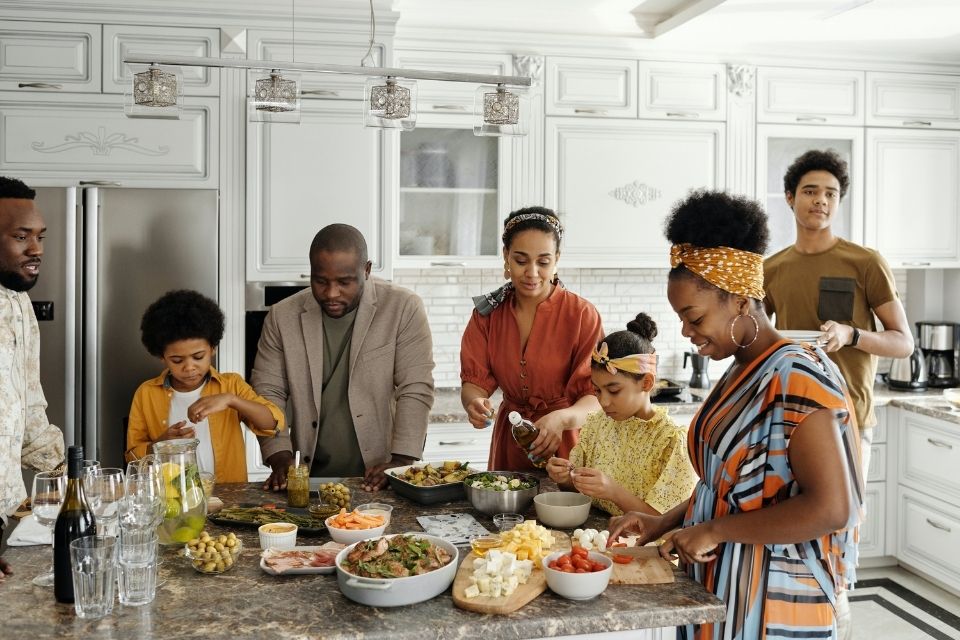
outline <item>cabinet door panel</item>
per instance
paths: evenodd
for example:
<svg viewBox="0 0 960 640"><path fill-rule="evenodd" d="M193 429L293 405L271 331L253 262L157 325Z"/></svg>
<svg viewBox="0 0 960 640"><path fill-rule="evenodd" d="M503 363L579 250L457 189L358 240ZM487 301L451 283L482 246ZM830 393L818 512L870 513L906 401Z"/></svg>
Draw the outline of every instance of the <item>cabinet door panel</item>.
<svg viewBox="0 0 960 640"><path fill-rule="evenodd" d="M28 99L26 94L16 94L15 99L0 101L0 173L13 173L34 184L52 184L75 183L78 178L117 180L128 186L156 186L215 187L218 183L218 100L214 98L195 98L184 108L180 120L142 119L126 119L117 95L62 95L53 103L47 95L33 94L34 99Z"/></svg>
<svg viewBox="0 0 960 640"><path fill-rule="evenodd" d="M130 67L122 62L128 54L158 54L209 57L219 57L219 30L195 28L105 25L103 29L103 93L125 93L129 91L132 75ZM185 66L180 68L183 78L185 95L219 96L219 70L209 68Z"/></svg>
<svg viewBox="0 0 960 640"><path fill-rule="evenodd" d="M960 263L960 180L960 132L880 129L867 129L867 180L866 225L867 243L879 250L892 266L953 266Z"/></svg>
<svg viewBox="0 0 960 640"><path fill-rule="evenodd" d="M335 222L352 224L364 234L374 269L382 275L385 268L382 183L383 137L379 130L362 127L358 122L356 106L353 102L312 100L302 102L302 118L299 126L249 123L247 132L248 148L247 162L248 180L247 204L248 222L247 280L282 280L303 281L309 277L308 249L313 236L322 227Z"/></svg>
<svg viewBox="0 0 960 640"><path fill-rule="evenodd" d="M52 91L83 92L100 92L101 26L93 24L67 24L0 20L0 90L30 90L43 89ZM38 83L60 86L40 87L20 87L25 83Z"/></svg>
<svg viewBox="0 0 960 640"><path fill-rule="evenodd" d="M960 505L960 476L956 473L960 465L960 436L954 424L908 411L902 411L900 424L899 481L923 490Z"/></svg>
<svg viewBox="0 0 960 640"><path fill-rule="evenodd" d="M723 188L724 164L724 125L719 123L631 121L565 118L548 118L546 128L546 204L561 213L565 227L563 255L565 266L603 266L668 268L669 245L663 235L663 222L674 203L695 188Z"/></svg>
<svg viewBox="0 0 960 640"><path fill-rule="evenodd" d="M926 74L872 73L866 74L867 84L867 125L942 128L960 128L960 79L952 76Z"/></svg>
<svg viewBox="0 0 960 640"><path fill-rule="evenodd" d="M865 505L866 513L865 520L860 527L859 553L861 558L880 556L884 555L885 537L884 533L886 494L884 483L867 483L865 494Z"/></svg>
<svg viewBox="0 0 960 640"><path fill-rule="evenodd" d="M955 589L960 589L960 554L956 553L960 545L960 512L940 504L935 498L901 487L899 491L898 512L899 525L897 556L898 560L943 581Z"/></svg>
<svg viewBox="0 0 960 640"><path fill-rule="evenodd" d="M685 63L639 63L639 117L712 120L724 120L726 116L726 78L724 65Z"/></svg>
<svg viewBox="0 0 960 640"><path fill-rule="evenodd" d="M549 57L546 63L546 115L579 115L635 118L637 114L637 62L633 60L606 60L587 58L563 58Z"/></svg>
<svg viewBox="0 0 960 640"><path fill-rule="evenodd" d="M758 88L757 122L855 125L864 125L864 72L811 69L760 67L757 72Z"/></svg>

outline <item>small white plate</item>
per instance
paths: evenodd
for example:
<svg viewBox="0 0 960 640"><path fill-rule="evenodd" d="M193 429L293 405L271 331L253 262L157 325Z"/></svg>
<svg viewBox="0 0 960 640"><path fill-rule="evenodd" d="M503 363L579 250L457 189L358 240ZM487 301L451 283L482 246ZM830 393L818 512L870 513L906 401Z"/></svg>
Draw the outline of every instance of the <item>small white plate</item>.
<svg viewBox="0 0 960 640"><path fill-rule="evenodd" d="M326 567L306 567L294 568L281 572L274 569L265 563L265 558L261 555L260 567L265 572L273 576L283 575L324 574L331 574L336 572L336 564ZM325 545L317 546L297 546L289 551L305 551L309 552L321 550L331 551L335 555L346 546L335 543L326 543ZM267 549L264 553L271 551ZM275 553L282 553L280 550Z"/></svg>
<svg viewBox="0 0 960 640"><path fill-rule="evenodd" d="M826 340L823 340L823 332L818 330L779 330L779 333L785 338L792 341L817 345L825 344Z"/></svg>

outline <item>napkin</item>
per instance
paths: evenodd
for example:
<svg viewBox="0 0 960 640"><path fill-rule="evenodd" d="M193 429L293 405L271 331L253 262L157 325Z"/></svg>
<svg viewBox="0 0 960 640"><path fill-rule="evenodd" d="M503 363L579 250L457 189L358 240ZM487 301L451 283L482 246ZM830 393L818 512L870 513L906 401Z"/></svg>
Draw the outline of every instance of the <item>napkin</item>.
<svg viewBox="0 0 960 640"><path fill-rule="evenodd" d="M471 514L457 513L453 514L421 515L415 518L428 534L439 537L455 545L461 545L468 544L471 538L490 534Z"/></svg>
<svg viewBox="0 0 960 640"><path fill-rule="evenodd" d="M52 531L37 522L33 514L32 514L20 520L20 521L7 540L7 545L12 546L52 545Z"/></svg>

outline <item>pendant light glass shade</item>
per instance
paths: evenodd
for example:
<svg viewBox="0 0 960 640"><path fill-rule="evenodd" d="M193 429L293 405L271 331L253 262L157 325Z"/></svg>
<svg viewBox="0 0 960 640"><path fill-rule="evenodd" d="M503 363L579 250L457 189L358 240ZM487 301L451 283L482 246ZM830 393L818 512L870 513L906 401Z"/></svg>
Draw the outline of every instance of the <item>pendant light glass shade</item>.
<svg viewBox="0 0 960 640"><path fill-rule="evenodd" d="M300 91L300 75L288 73L281 75L278 70L273 70L268 74L248 73L248 117L251 122L299 123L301 118Z"/></svg>
<svg viewBox="0 0 960 640"><path fill-rule="evenodd" d="M409 131L415 127L417 114L417 83L412 80L402 80L392 77L368 77L365 83L364 92L364 126Z"/></svg>
<svg viewBox="0 0 960 640"><path fill-rule="evenodd" d="M527 135L527 115L529 111L527 107L527 95L512 87L508 90L505 85L490 86L486 85L480 85L475 92L474 110L476 121L474 127L474 134L480 136L512 136Z"/></svg>
<svg viewBox="0 0 960 640"><path fill-rule="evenodd" d="M124 110L127 117L135 118L139 117L179 119L181 110L183 94L183 79L180 67L162 67L156 64L146 65L130 65L134 75L124 97Z"/></svg>

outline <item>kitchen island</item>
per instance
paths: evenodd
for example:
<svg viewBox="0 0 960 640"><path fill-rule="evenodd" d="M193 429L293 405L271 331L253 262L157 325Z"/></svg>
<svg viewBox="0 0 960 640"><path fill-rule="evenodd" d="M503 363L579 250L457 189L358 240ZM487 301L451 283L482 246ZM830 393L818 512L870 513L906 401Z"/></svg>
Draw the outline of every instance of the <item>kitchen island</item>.
<svg viewBox="0 0 960 640"><path fill-rule="evenodd" d="M259 539L256 528L225 528L208 521L207 528L212 534L233 531L243 540L244 548L237 567L221 575L198 574L173 548L163 549L160 576L165 581L152 604L137 608L116 605L112 614L100 620L87 621L76 618L72 605L56 604L52 590L33 586L30 580L44 569L51 557L50 547L12 547L4 555L17 572L0 585L4 615L0 627L0 637L33 640L57 638L264 638L380 638L422 640L426 638L532 638L666 627L681 624L722 620L725 611L720 601L678 570L675 583L656 585L612 585L598 598L584 602L567 600L547 591L511 616L482 615L455 608L449 590L430 601L398 608L372 608L354 603L339 592L336 574L274 577L259 569ZM488 529L495 530L489 517L475 511L466 500L420 506L388 490L372 494L360 490L359 479L348 479L353 505L375 500L395 506L386 534L422 530L415 517L426 514L470 512ZM217 485L215 493L228 505L274 501L281 507L286 495L265 493L258 484ZM586 526L606 529L607 516L594 509ZM325 534L314 537L298 536L298 545L322 544L330 538ZM543 480L542 489L556 489L549 480ZM532 507L524 516L535 518ZM646 637L638 631L630 637Z"/></svg>

